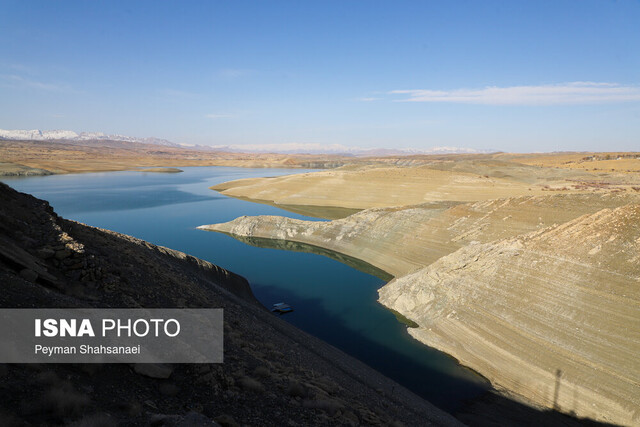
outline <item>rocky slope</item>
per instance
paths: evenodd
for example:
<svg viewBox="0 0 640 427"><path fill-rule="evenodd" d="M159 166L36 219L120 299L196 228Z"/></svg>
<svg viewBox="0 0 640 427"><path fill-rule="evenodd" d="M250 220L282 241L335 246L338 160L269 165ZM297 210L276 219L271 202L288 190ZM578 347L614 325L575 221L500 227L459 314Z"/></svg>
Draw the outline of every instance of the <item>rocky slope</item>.
<svg viewBox="0 0 640 427"><path fill-rule="evenodd" d="M58 217L47 203L0 185L0 307L224 307L225 360L223 364L130 365L116 364L0 365L0 425L178 425L182 426L231 425L411 425L457 425L456 420L356 360L273 316L255 301L248 284L243 278L194 257L113 232L94 228Z"/></svg>
<svg viewBox="0 0 640 427"><path fill-rule="evenodd" d="M455 356L464 364L487 376L494 384L548 406L598 420L629 425L640 423L640 266L640 204L634 204L586 215L562 225L508 239L465 247L422 269L394 280L380 290L380 302L420 324L409 332L421 341Z"/></svg>
<svg viewBox="0 0 640 427"><path fill-rule="evenodd" d="M640 366L632 356L638 353L640 321L638 285L640 252L638 210L640 194L620 192L517 197L462 204L443 202L396 208L369 209L344 219L327 222L309 222L280 217L242 217L228 223L200 227L246 238L267 238L305 243L355 257L393 274L397 278L380 290L380 301L418 324L419 328L409 329L414 337L453 356L487 377L497 386L523 396L540 405L599 420L634 425L638 420L638 380Z"/></svg>
<svg viewBox="0 0 640 427"><path fill-rule="evenodd" d="M571 220L587 213L593 213L605 208L640 202L640 194L613 193L604 195L596 194L556 194L548 196L526 196L491 200L473 203L437 202L405 207L369 209L342 219L325 222L304 221L283 217L262 216L238 218L228 223L205 225L198 228L226 233L236 236L286 240L317 246L357 258L398 277L430 264L441 257L469 244L483 243L524 233Z"/></svg>

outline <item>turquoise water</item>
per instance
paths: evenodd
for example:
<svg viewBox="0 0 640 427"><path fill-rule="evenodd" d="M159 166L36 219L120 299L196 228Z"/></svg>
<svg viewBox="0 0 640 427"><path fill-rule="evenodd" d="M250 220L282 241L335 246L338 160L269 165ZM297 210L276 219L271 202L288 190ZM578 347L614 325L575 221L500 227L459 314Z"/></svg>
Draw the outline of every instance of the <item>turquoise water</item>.
<svg viewBox="0 0 640 427"><path fill-rule="evenodd" d="M321 255L256 247L242 243L226 235L195 229L199 225L229 221L241 215L279 215L310 220L317 220L270 206L229 198L207 188L212 185L234 179L300 173L304 170L227 168L221 167L191 167L178 174L119 172L16 178L2 177L3 181L19 190L49 201L57 213L66 218L127 234L191 254L239 274L248 279L257 298L269 308L275 302L285 301L294 307L295 311L281 318L347 352L446 410L453 411L465 400L478 396L488 385L444 354L431 349L413 340L392 313L377 303L377 291L385 282L381 279Z"/></svg>

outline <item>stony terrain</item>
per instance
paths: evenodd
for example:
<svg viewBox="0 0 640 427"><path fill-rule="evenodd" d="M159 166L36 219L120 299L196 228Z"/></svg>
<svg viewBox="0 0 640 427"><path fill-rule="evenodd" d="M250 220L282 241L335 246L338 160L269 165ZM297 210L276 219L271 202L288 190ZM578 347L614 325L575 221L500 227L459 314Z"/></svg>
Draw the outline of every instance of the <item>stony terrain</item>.
<svg viewBox="0 0 640 427"><path fill-rule="evenodd" d="M256 302L246 280L205 261L117 233L94 228L58 217L47 203L0 185L0 307L222 307L225 311L225 363L216 365L134 365L118 364L96 365L67 364L53 365L0 365L0 425L173 425L188 426L221 425L457 425L456 420L361 363L272 315Z"/></svg>
<svg viewBox="0 0 640 427"><path fill-rule="evenodd" d="M381 168L357 168L262 180L247 180L221 184L217 189L228 195L233 189L262 198L284 189L281 201L292 203L298 185L302 201L316 203L334 190L329 200L337 206L374 205L385 200L378 194L404 194L402 201L421 199L419 204L371 208L332 222L308 222L279 217L242 217L228 223L200 227L245 238L266 238L307 244L360 259L397 277L380 290L380 301L420 326L409 330L415 338L450 354L491 380L497 388L523 396L531 402L578 416L630 426L640 422L640 366L635 355L640 354L640 266L639 174L611 172L584 176L585 171L510 164L485 159L480 161L446 162L413 168L422 171L402 180L403 169L375 182L374 178ZM469 189L442 191L449 184L428 180L434 170L446 173L476 174ZM495 187L481 187L479 173L486 180L503 179L510 183L496 191L516 191L516 196L493 198ZM522 183L534 189L519 195ZM478 200L464 203L466 197Z"/></svg>

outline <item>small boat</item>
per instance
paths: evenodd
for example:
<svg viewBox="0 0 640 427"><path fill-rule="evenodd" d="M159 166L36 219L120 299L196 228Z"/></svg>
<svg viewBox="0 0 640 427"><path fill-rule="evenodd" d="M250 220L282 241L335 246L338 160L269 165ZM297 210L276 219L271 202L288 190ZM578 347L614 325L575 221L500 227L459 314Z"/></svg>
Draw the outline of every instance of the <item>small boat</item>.
<svg viewBox="0 0 640 427"><path fill-rule="evenodd" d="M287 304L285 303L275 303L270 311L282 314L292 312L293 310L294 309Z"/></svg>

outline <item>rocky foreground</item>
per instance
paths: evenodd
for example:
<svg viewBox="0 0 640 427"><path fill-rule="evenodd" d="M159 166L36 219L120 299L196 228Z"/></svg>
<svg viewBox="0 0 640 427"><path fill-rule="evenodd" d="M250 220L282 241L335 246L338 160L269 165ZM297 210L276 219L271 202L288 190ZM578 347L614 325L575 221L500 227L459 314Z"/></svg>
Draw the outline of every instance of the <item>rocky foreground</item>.
<svg viewBox="0 0 640 427"><path fill-rule="evenodd" d="M205 261L124 235L91 227L58 217L47 203L0 185L0 307L143 307L147 308L224 307L225 360L223 364L133 365L120 364L0 365L0 425L178 425L182 426L235 425L458 425L458 421L354 359L275 317L256 302L246 280Z"/></svg>
<svg viewBox="0 0 640 427"><path fill-rule="evenodd" d="M634 425L640 421L640 295L640 195L633 191L512 197L468 203L453 201L432 202L413 206L368 209L346 218L329 222L310 222L278 217L242 217L228 223L200 227L237 236L279 239L303 243L342 253L365 261L397 277L380 290L380 302L418 324L409 331L418 340L448 353L486 377L498 388L523 396L534 403L578 416L617 424Z"/></svg>

